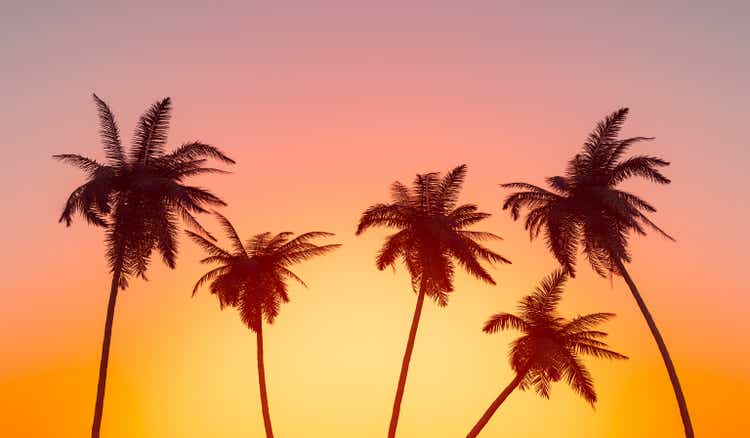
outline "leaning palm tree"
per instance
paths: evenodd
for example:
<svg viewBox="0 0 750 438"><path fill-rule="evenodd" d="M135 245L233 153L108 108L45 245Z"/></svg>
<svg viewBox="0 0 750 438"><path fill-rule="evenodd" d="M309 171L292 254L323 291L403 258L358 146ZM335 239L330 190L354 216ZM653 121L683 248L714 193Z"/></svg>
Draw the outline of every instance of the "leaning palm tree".
<svg viewBox="0 0 750 438"><path fill-rule="evenodd" d="M209 254L200 262L208 264L219 264L199 279L193 290L193 296L203 284L208 283L211 293L217 296L221 308L230 306L238 309L242 320L248 328L256 334L258 375L262 413L266 436L272 438L273 434L266 387L263 346L263 318L269 324L273 323L279 312L281 304L289 301L287 280L291 279L305 286L304 282L290 269L291 265L325 254L340 246L339 244L317 245L310 241L318 238L332 236L329 232L308 232L292 238L293 233L285 232L274 235L270 233L257 234L243 243L233 225L221 214L215 213L231 245L229 250L223 249L202 235L191 231L187 231L190 237Z"/></svg>
<svg viewBox="0 0 750 438"><path fill-rule="evenodd" d="M399 259L403 261L411 278L412 288L418 296L403 360L391 416L388 435L391 438L395 436L412 351L425 297L429 296L441 306L447 305L449 293L453 291L453 279L456 262L470 274L490 284L496 283L479 261L510 263L507 259L479 244L481 240L500 239L495 235L487 232L471 231L465 229L491 215L479 211L475 204L466 204L457 206L459 193L465 179L467 169L465 165L460 165L442 177L437 173L418 174L411 189L398 181L391 185L392 203L373 205L366 210L360 219L356 234L360 234L370 228L378 226L396 228L400 230L387 238L376 259L377 269L382 270L389 266L394 267Z"/></svg>
<svg viewBox="0 0 750 438"><path fill-rule="evenodd" d="M112 273L112 278L106 319L92 432L92 438L98 438L100 434L112 327L118 288L124 289L132 276L145 277L152 251L156 249L169 267L174 269L177 253L177 237L180 218L190 227L205 233L193 214L204 212L206 206L225 205L223 201L206 189L185 184L185 180L193 176L224 171L204 166L208 159L215 159L230 164L235 162L215 147L199 142L186 143L168 154L165 149L171 109L171 100L166 98L152 105L139 119L130 150L126 152L121 143L118 126L108 105L94 94L99 117L101 138L106 157L104 162L74 154L53 155L57 159L73 165L87 173L86 182L71 192L59 220L69 226L77 213L89 223L106 229L107 260Z"/></svg>
<svg viewBox="0 0 750 438"><path fill-rule="evenodd" d="M492 316L485 324L483 329L485 333L493 333L507 329L516 329L524 334L513 342L510 354L510 363L517 375L493 402L469 433L466 438L476 437L512 391L519 387L523 390L533 387L541 397L550 398L550 384L564 378L573 389L593 406L597 399L590 373L581 361L581 355L587 355L610 359L627 359L627 357L608 349L602 339L608 334L594 329L598 325L613 317L612 313L593 313L568 320L558 315L557 308L560 301L567 275L562 269L545 277L532 293L521 300L519 306L520 314L499 313Z"/></svg>
<svg viewBox="0 0 750 438"><path fill-rule="evenodd" d="M600 122L584 144L583 151L569 161L565 175L547 178L549 190L525 183L502 184L506 188L520 190L506 197L502 209L509 209L513 219L519 219L521 208L528 208L525 225L533 240L544 230L548 247L559 262L571 275L575 274L575 263L579 246L595 271L603 277L611 274L620 275L624 278L646 321L662 355L676 396L686 436L690 438L694 436L686 402L676 371L664 341L644 301L625 267L631 260L627 239L632 232L643 236L649 228L670 239L674 240L651 221L646 214L657 211L654 206L634 194L618 189L619 184L633 177L641 177L658 184L667 184L671 182L658 169L669 165L667 161L654 156L640 155L623 158L633 144L654 139L646 137L617 138L629 110L624 108L613 113Z"/></svg>

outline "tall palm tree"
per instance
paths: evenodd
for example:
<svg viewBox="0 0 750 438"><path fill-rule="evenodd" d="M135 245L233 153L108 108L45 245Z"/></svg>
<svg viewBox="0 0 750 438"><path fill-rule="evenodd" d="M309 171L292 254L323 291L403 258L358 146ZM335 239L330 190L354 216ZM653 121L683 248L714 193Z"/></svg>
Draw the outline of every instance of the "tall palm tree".
<svg viewBox="0 0 750 438"><path fill-rule="evenodd" d="M558 270L543 279L533 292L522 299L519 306L520 314L499 313L492 316L483 327L484 333L493 333L507 329L516 329L524 334L512 343L510 358L511 365L516 373L515 377L493 402L469 433L466 438L476 437L512 391L519 387L523 390L533 387L540 396L549 398L550 384L564 378L573 389L593 406L597 399L591 375L581 360L582 354L611 359L627 359L627 357L608 349L602 338L606 337L607 333L595 330L596 326L613 317L612 313L597 313L581 316L568 320L560 316L557 311L567 276L564 270Z"/></svg>
<svg viewBox="0 0 750 438"><path fill-rule="evenodd" d="M658 328L635 284L625 267L626 262L632 262L628 247L628 237L632 232L643 236L649 228L670 239L674 240L651 221L646 214L656 212L655 207L640 197L617 188L620 183L634 177L644 178L658 184L667 184L671 182L658 170L670 164L659 157L646 155L624 156L633 144L654 139L646 137L617 138L628 113L628 108L621 108L600 121L583 146L583 150L569 161L565 175L547 178L549 190L531 184L515 182L502 187L519 190L506 197L502 209L509 209L513 219L519 219L521 208L528 208L525 225L533 240L544 230L548 247L561 265L573 275L579 245L595 271L602 276L610 274L620 275L624 278L646 321L662 355L677 399L686 437L693 438L694 434L685 398L674 365Z"/></svg>
<svg viewBox="0 0 750 438"><path fill-rule="evenodd" d="M133 138L132 148L126 152L121 144L118 126L108 104L93 94L98 112L101 138L106 158L103 163L77 154L54 154L54 158L73 165L86 173L86 182L71 192L59 220L70 226L74 215L79 214L89 223L106 229L106 257L112 273L112 278L107 311L92 432L92 438L98 438L100 433L112 328L118 288L124 289L132 275L144 278L152 252L155 248L169 267L174 269L177 253L177 236L180 218L190 227L205 232L193 215L207 210L203 207L225 205L223 201L206 189L185 184L185 180L193 176L224 171L204 166L209 158L230 164L235 163L217 148L200 142L188 142L168 154L165 149L171 110L171 99L166 98L152 105L139 119Z"/></svg>
<svg viewBox="0 0 750 438"><path fill-rule="evenodd" d="M284 232L273 235L269 233L257 234L243 243L233 225L221 214L215 213L231 245L229 250L223 249L202 235L191 231L186 232L209 255L200 261L207 264L219 264L199 279L193 290L193 296L203 284L208 283L211 293L216 295L222 308L229 306L238 308L242 320L248 328L256 334L258 375L262 412L266 436L272 438L273 434L266 387L263 346L263 318L269 324L273 323L279 312L281 304L289 301L287 280L291 279L305 286L304 282L290 269L291 265L325 254L340 246L339 244L317 245L310 241L317 238L333 236L329 232L308 232L292 238L293 233Z"/></svg>
<svg viewBox="0 0 750 438"><path fill-rule="evenodd" d="M399 182L394 182L391 187L393 202L386 204L376 204L368 208L360 219L356 234L360 234L369 228L380 226L399 229L396 233L388 236L376 259L377 269L382 270L389 266L394 267L399 259L403 261L411 277L412 288L417 294L417 302L411 325L393 406L388 435L391 438L395 436L410 361L425 296L429 296L440 306L447 305L449 293L453 291L453 279L456 262L470 274L490 284L496 284L479 261L510 263L507 259L481 245L477 241L499 239L496 235L487 232L471 231L465 229L491 215L479 211L475 204L466 204L457 206L459 193L465 179L467 169L465 165L460 165L442 177L437 172L417 175L411 188Z"/></svg>

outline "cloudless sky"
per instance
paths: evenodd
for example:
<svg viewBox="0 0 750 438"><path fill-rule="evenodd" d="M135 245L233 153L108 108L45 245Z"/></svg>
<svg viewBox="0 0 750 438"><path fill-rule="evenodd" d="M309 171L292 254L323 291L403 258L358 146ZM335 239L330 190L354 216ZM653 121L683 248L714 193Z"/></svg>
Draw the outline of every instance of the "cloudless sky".
<svg viewBox="0 0 750 438"><path fill-rule="evenodd" d="M502 182L521 180L541 184L544 177L561 173L597 120L623 105L632 109L623 134L657 137L632 151L658 155L673 163L666 171L674 184L661 187L635 181L627 186L658 206L654 220L677 238L676 244L654 236L634 238L632 273L665 336L682 379L698 436L737 436L750 380L748 373L747 221L748 113L750 65L749 2L511 2L121 2L4 2L0 19L0 127L3 162L0 178L2 249L0 253L0 427L7 436L80 437L89 433L109 281L101 232L77 220L69 230L56 221L66 197L84 176L50 158L53 153L78 153L102 159L91 92L96 92L112 106L127 144L139 113L160 97L171 96L175 103L169 144L198 139L219 146L238 161L231 175L200 179L231 204L224 210L244 236L260 232L328 230L345 246L333 254L299 267L310 288L292 287L292 301L265 334L271 416L279 437L383 437L415 300L404 270L378 272L373 258L386 232L353 237L358 215L372 203L386 201L392 180L410 181L417 172L447 170L464 162L470 169L461 201L474 202L494 216L478 227L506 238L491 246L514 263L491 270L500 285L490 287L459 273L449 307L425 306L402 409L400 436L462 437L512 376L506 355L513 333L485 336L480 325L492 313L508 310L556 265L541 241L529 242L528 235L501 210ZM183 239L177 269L171 272L154 257L149 282L137 281L119 297L102 434L108 437L160 437L257 436L263 432L258 397L254 338L231 309L221 310L206 290L191 300L191 287L203 271L197 248ZM666 372L645 324L621 279L600 279L584 264L563 300L566 315L613 310L619 317L607 325L613 348L632 357L627 363L588 360L601 398L595 411L563 384L554 386L551 400L514 392L488 425L484 435L585 437L680 436L681 426Z"/></svg>

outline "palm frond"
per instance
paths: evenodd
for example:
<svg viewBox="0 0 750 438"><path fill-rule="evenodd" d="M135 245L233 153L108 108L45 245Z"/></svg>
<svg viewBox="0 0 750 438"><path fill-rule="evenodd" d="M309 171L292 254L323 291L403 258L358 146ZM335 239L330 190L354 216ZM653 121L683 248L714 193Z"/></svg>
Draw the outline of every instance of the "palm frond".
<svg viewBox="0 0 750 438"><path fill-rule="evenodd" d="M177 161L190 161L198 159L212 158L227 164L236 164L236 162L219 149L211 145L198 141L184 143L172 152L163 156L163 160L172 162Z"/></svg>
<svg viewBox="0 0 750 438"><path fill-rule="evenodd" d="M641 177L659 184L668 184L672 181L663 175L657 168L668 166L670 163L660 158L651 156L640 155L632 157L622 161L613 168L609 177L609 184L613 186L623 181L632 177Z"/></svg>
<svg viewBox="0 0 750 438"><path fill-rule="evenodd" d="M454 208L458 201L458 197L466 177L467 171L467 166L463 164L456 167L446 174L439 182L438 195L438 204L444 211L448 211Z"/></svg>
<svg viewBox="0 0 750 438"><path fill-rule="evenodd" d="M226 264L230 263L235 259L231 257L222 256L214 255L210 255L198 261L202 264L215 264L219 263Z"/></svg>
<svg viewBox="0 0 750 438"><path fill-rule="evenodd" d="M550 212L554 209L555 205L550 203L541 207L530 209L526 216L524 223L524 227L529 233L530 240L536 239L547 224L547 220L550 216Z"/></svg>
<svg viewBox="0 0 750 438"><path fill-rule="evenodd" d="M53 158L65 163L70 164L82 170L92 177L98 172L105 168L104 165L93 159L76 154L57 154L52 156Z"/></svg>
<svg viewBox="0 0 750 438"><path fill-rule="evenodd" d="M461 234L457 234L458 239L471 253L475 258L487 261L493 263L511 264L512 262L506 258L474 241L472 237Z"/></svg>
<svg viewBox="0 0 750 438"><path fill-rule="evenodd" d="M557 307L562 297L563 288L568 276L567 272L563 269L558 269L542 279L542 280L536 287L532 294L527 296L522 299L520 307L524 319L538 323L541 321L547 323L555 318Z"/></svg>
<svg viewBox="0 0 750 438"><path fill-rule="evenodd" d="M594 313L576 317L565 325L562 330L566 333L571 333L584 331L592 329L601 324L615 317L614 313L603 312L599 313Z"/></svg>
<svg viewBox="0 0 750 438"><path fill-rule="evenodd" d="M161 187L165 195L188 210L193 212L202 213L207 213L206 206L227 206L226 202L208 190L204 188L179 184L173 181L166 181Z"/></svg>
<svg viewBox="0 0 750 438"><path fill-rule="evenodd" d="M530 325L523 319L515 315L507 313L498 313L489 318L485 323L482 330L486 333L492 333L511 328L523 331L527 331L530 329Z"/></svg>
<svg viewBox="0 0 750 438"><path fill-rule="evenodd" d="M306 288L308 287L306 283L298 276L295 273L288 269L284 267L280 267L276 269L278 269L283 277L290 278L292 279L301 285Z"/></svg>
<svg viewBox="0 0 750 438"><path fill-rule="evenodd" d="M376 265L379 270L383 270L388 266L394 266L397 258L404 255L409 249L408 243L412 239L409 230L402 230L387 237L385 242L379 251L376 258Z"/></svg>
<svg viewBox="0 0 750 438"><path fill-rule="evenodd" d="M176 260L178 245L176 237L178 232L178 223L174 213L168 210L163 210L158 216L158 220L156 228L156 239L157 247L164 263L170 268L174 269L176 265Z"/></svg>
<svg viewBox="0 0 750 438"><path fill-rule="evenodd" d="M225 234L230 241L232 245L233 251L237 254L245 254L247 250L243 244L236 230L230 221L224 216L220 213L216 211L213 212Z"/></svg>
<svg viewBox="0 0 750 438"><path fill-rule="evenodd" d="M413 185L414 189L413 189L418 207L423 211L433 213L434 211L434 207L438 200L438 193L439 173L435 172L429 172L431 173L420 174L416 175Z"/></svg>
<svg viewBox="0 0 750 438"><path fill-rule="evenodd" d="M559 200L559 196L547 191L539 189L543 191L533 190L516 192L506 196L502 206L503 211L510 209L510 214L512 219L515 220L519 219L521 210L524 208L533 209L544 207L550 203ZM513 183L517 184L521 183Z"/></svg>
<svg viewBox="0 0 750 438"><path fill-rule="evenodd" d="M536 373L532 374L532 379L529 385L533 386L538 395L543 398L548 399L550 398L550 380L548 376L542 372L543 373Z"/></svg>
<svg viewBox="0 0 750 438"><path fill-rule="evenodd" d="M288 263L296 263L311 259L311 258L326 254L340 247L342 244L327 244L329 245L315 246L311 248L290 251L280 254L283 260Z"/></svg>
<svg viewBox="0 0 750 438"><path fill-rule="evenodd" d="M202 225L188 209L184 207L180 204L179 204L174 207L180 217L186 225L188 230L196 230L197 232L211 240L216 241L216 238L206 229Z"/></svg>
<svg viewBox="0 0 750 438"><path fill-rule="evenodd" d="M492 285L496 284L495 280L479 262L476 257L480 254L482 258L492 261L497 261L505 263L510 263L507 259L482 247L469 239L462 239L453 239L449 244L450 255L456 259L466 272L474 277Z"/></svg>
<svg viewBox="0 0 750 438"><path fill-rule="evenodd" d="M404 206L410 206L414 203L413 197L409 188L399 181L395 181L391 186L391 196L395 203Z"/></svg>
<svg viewBox="0 0 750 438"><path fill-rule="evenodd" d="M181 180L185 178L192 177L209 174L226 175L232 173L223 169L207 167L195 167L197 168L185 169L181 170L174 175L177 178Z"/></svg>
<svg viewBox="0 0 750 438"><path fill-rule="evenodd" d="M546 242L548 247L563 268L569 273L571 277L575 277L575 265L578 241L578 225L575 221L575 216L568 210L558 205L558 208L549 210L545 219L546 225Z"/></svg>
<svg viewBox="0 0 750 438"><path fill-rule="evenodd" d="M332 237L336 234L333 233L320 231L309 232L303 233L285 243L280 249L285 250L308 242L315 239L322 238Z"/></svg>
<svg viewBox="0 0 750 438"><path fill-rule="evenodd" d="M647 217L643 213L637 212L638 220L645 224L653 230L664 237L672 241L676 241L676 239L659 227Z"/></svg>
<svg viewBox="0 0 750 438"><path fill-rule="evenodd" d="M504 238L493 233L481 231L462 230L458 230L457 234L465 238L477 241L500 241Z"/></svg>
<svg viewBox="0 0 750 438"><path fill-rule="evenodd" d="M245 246L246 252L250 257L258 257L263 255L267 255L266 246L272 235L270 232L263 232L254 235L246 240Z"/></svg>
<svg viewBox="0 0 750 438"><path fill-rule="evenodd" d="M628 357L614 351L584 342L573 342L572 346L576 354L584 354L600 358L608 359L613 360L624 360L628 359Z"/></svg>
<svg viewBox="0 0 750 438"><path fill-rule="evenodd" d="M190 230L186 230L185 233L197 244L205 251L212 256L216 256L220 257L231 258L232 254L218 246L204 237Z"/></svg>
<svg viewBox="0 0 750 438"><path fill-rule="evenodd" d="M447 219L450 227L459 230L470 226L490 217L491 217L491 214L478 211L478 207L473 204L464 204L454 210L447 215Z"/></svg>
<svg viewBox="0 0 750 438"><path fill-rule="evenodd" d="M99 119L99 131L107 159L114 165L120 165L125 163L125 159L120 138L119 129L117 125L113 114L109 106L95 94L92 94L96 105Z"/></svg>
<svg viewBox="0 0 750 438"><path fill-rule="evenodd" d="M633 144L644 141L650 141L656 139L653 137L634 137L630 138L624 139L617 141L616 146L612 149L607 161L606 166L608 168L613 168L624 153L628 151Z"/></svg>
<svg viewBox="0 0 750 438"><path fill-rule="evenodd" d="M71 226L73 215L78 214L82 215L89 224L102 227L108 227L108 222L105 216L109 212L109 208L108 204L111 193L111 186L96 179L93 179L75 189L69 196L59 218L59 222L65 222L66 226Z"/></svg>
<svg viewBox="0 0 750 438"><path fill-rule="evenodd" d="M566 194L570 192L572 188L572 184L568 180L566 177L560 176L555 176L547 178L546 177L546 181L550 187L551 187L557 192L562 194Z"/></svg>
<svg viewBox="0 0 750 438"><path fill-rule="evenodd" d="M167 137L171 115L171 99L167 97L160 101L156 102L143 113L138 122L136 128L133 138L133 148L131 152L131 163L144 163L148 160L159 156L163 154Z"/></svg>
<svg viewBox="0 0 750 438"><path fill-rule="evenodd" d="M627 117L629 110L628 108L621 108L606 116L603 121L598 122L596 128L588 137L584 145L585 159L589 161L596 161L606 159L612 147L616 145L617 137Z"/></svg>
<svg viewBox="0 0 750 438"><path fill-rule="evenodd" d="M569 385L593 407L597 400L597 396L593 384L593 380L589 372L580 360L575 357L569 356L565 369L564 369L566 378Z"/></svg>
<svg viewBox="0 0 750 438"><path fill-rule="evenodd" d="M399 228L404 228L409 226L408 219L405 217L404 206L396 204L375 204L366 210L361 217L355 234L360 235L366 230L373 227L380 226Z"/></svg>
<svg viewBox="0 0 750 438"><path fill-rule="evenodd" d="M439 307L444 307L448 305L449 299L449 293L452 291L441 287L435 287L430 290L426 295L433 299Z"/></svg>
<svg viewBox="0 0 750 438"><path fill-rule="evenodd" d="M617 200L626 205L639 210L646 211L651 213L656 212L656 208L652 205L643 199L631 193L619 190L609 190L607 191L613 193Z"/></svg>
<svg viewBox="0 0 750 438"><path fill-rule="evenodd" d="M284 247L286 243L288 243L289 239L294 233L287 231L278 233L269 240L266 244L266 252L273 252L279 250Z"/></svg>
<svg viewBox="0 0 750 438"><path fill-rule="evenodd" d="M547 194L552 196L556 196L554 194L545 189L528 183L520 182L512 182L508 183L499 184L501 188L510 189L517 189L537 193L543 194Z"/></svg>

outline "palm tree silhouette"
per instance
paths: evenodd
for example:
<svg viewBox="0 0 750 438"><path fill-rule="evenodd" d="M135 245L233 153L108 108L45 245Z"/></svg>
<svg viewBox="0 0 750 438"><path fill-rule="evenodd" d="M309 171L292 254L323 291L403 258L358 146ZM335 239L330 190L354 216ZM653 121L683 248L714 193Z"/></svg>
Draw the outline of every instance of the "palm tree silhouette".
<svg viewBox="0 0 750 438"><path fill-rule="evenodd" d="M263 346L263 318L271 325L278 315L281 304L289 301L287 280L291 279L306 286L302 279L289 269L291 265L325 254L340 246L339 243L319 246L310 242L315 239L334 235L326 232L308 232L292 238L293 233L284 232L273 235L269 233L257 234L243 243L233 225L221 214L215 213L231 244L231 249L225 250L198 233L187 231L188 235L209 255L200 262L208 264L220 264L200 277L193 290L193 296L203 284L208 283L211 293L216 295L222 309L226 306L238 308L242 320L248 328L256 334L258 375L262 412L266 436L272 438L273 434L266 387Z"/></svg>
<svg viewBox="0 0 750 438"><path fill-rule="evenodd" d="M627 357L608 349L602 339L608 334L594 329L598 325L613 317L612 313L594 313L567 320L558 315L557 309L567 277L565 271L559 269L543 279L534 292L522 299L519 306L520 314L499 313L492 316L483 327L484 333L493 333L507 329L516 329L524 334L512 343L510 358L511 365L516 373L515 377L493 402L469 433L466 438L476 437L512 391L519 387L523 390L533 387L540 396L549 398L550 384L564 378L574 390L593 406L597 399L591 375L582 362L581 355L612 359L627 359Z"/></svg>
<svg viewBox="0 0 750 438"><path fill-rule="evenodd" d="M644 236L649 228L668 238L674 240L651 221L646 214L657 211L653 205L633 194L616 188L620 183L633 177L641 177L658 184L671 183L658 169L670 164L661 158L645 155L638 155L627 158L622 157L634 143L654 139L647 137L617 138L628 113L628 108L622 108L600 121L583 146L583 151L569 161L565 175L546 178L550 191L527 183L505 183L502 187L521 190L506 196L502 209L509 209L513 219L519 219L521 208L529 208L524 225L533 240L544 230L548 247L559 262L573 276L579 244L596 273L602 276L610 274L621 275L625 280L644 317L657 344L665 364L677 399L686 437L693 438L694 434L685 398L674 366L664 341L645 303L623 263L632 261L627 245L630 232Z"/></svg>
<svg viewBox="0 0 750 438"><path fill-rule="evenodd" d="M460 165L441 178L436 172L417 175L411 188L399 182L394 182L391 187L392 203L373 205L366 210L360 219L356 234L360 234L370 228L378 226L396 228L400 230L387 238L376 259L377 269L382 270L389 266L395 267L397 260L402 259L411 277L412 288L418 295L402 365L389 426L388 438L395 437L408 369L425 296L429 296L441 306L447 305L449 293L453 291L453 278L455 270L455 261L470 274L490 284L496 284L479 261L510 263L507 259L479 244L481 240L500 239L495 235L487 232L469 231L464 229L491 216L479 211L475 204L466 204L456 207L459 193L465 179L467 170L466 165Z"/></svg>
<svg viewBox="0 0 750 438"><path fill-rule="evenodd" d="M144 278L152 252L155 248L169 267L174 269L177 253L177 236L180 218L190 227L204 231L193 215L204 211L207 205L226 205L223 201L206 189L185 185L184 181L189 177L210 173L224 172L204 165L209 158L231 164L235 162L215 147L199 142L187 142L170 153L165 152L172 103L168 97L152 105L139 119L129 154L122 147L118 126L108 105L94 94L99 117L100 133L106 158L104 163L77 154L60 154L52 157L82 169L87 175L86 182L71 192L59 220L70 226L74 215L79 214L89 223L106 229L107 260L112 272L112 278L106 319L92 432L92 438L98 438L100 433L112 328L118 288L126 289L128 278L134 275Z"/></svg>

